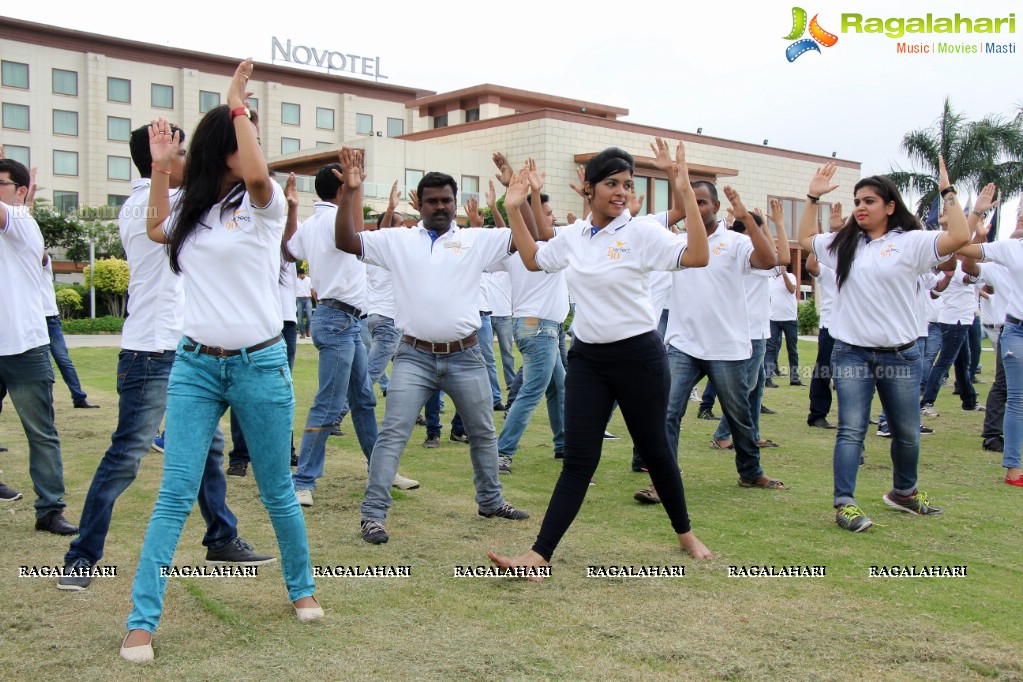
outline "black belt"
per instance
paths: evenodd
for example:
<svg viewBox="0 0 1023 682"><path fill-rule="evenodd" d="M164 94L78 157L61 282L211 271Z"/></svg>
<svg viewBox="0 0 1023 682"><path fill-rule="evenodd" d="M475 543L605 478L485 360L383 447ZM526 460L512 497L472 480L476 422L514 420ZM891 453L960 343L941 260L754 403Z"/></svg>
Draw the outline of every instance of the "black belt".
<svg viewBox="0 0 1023 682"><path fill-rule="evenodd" d="M421 340L407 335L401 336L401 341L418 349L427 352L437 354L449 354L470 348L476 346L479 342L476 332L463 339L455 341L435 343Z"/></svg>
<svg viewBox="0 0 1023 682"><path fill-rule="evenodd" d="M283 339L282 335L277 335L276 337L243 349L226 349L218 347L214 347L201 344L186 336L186 339L194 345L190 346L182 346L182 350L190 352L194 352L198 346L198 353L224 358L241 355L243 352L247 354L270 347Z"/></svg>
<svg viewBox="0 0 1023 682"><path fill-rule="evenodd" d="M904 351L916 346L916 341L912 341L900 346L894 347L862 347L862 350L873 353L892 353Z"/></svg>
<svg viewBox="0 0 1023 682"><path fill-rule="evenodd" d="M1018 325L1023 325L1023 321L1011 315L1007 314L1005 319L1006 323Z"/></svg>
<svg viewBox="0 0 1023 682"><path fill-rule="evenodd" d="M326 298L319 300L319 304L347 313L357 318L361 318L363 314L361 310L342 301L335 299Z"/></svg>

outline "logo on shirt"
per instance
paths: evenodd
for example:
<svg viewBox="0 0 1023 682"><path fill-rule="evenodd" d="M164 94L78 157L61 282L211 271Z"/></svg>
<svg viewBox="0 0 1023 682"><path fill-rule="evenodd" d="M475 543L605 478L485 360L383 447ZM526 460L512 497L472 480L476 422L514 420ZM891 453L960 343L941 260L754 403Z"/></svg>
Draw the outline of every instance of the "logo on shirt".
<svg viewBox="0 0 1023 682"><path fill-rule="evenodd" d="M228 231L239 228L239 223L250 223L252 219L248 212L242 209L235 209L234 213L232 218L228 220L225 226Z"/></svg>
<svg viewBox="0 0 1023 682"><path fill-rule="evenodd" d="M720 255L727 251L727 245L725 241L721 241L712 248L713 255Z"/></svg>
<svg viewBox="0 0 1023 682"><path fill-rule="evenodd" d="M609 246L607 255L610 260L615 261L619 260L622 254L628 254L632 252L630 248L628 248L626 242L616 241L614 246Z"/></svg>
<svg viewBox="0 0 1023 682"><path fill-rule="evenodd" d="M444 244L444 248L450 251L455 255L461 255L465 251L469 250L471 247L458 241L452 241Z"/></svg>
<svg viewBox="0 0 1023 682"><path fill-rule="evenodd" d="M894 254L901 253L901 251L895 247L894 243L888 243L880 252L880 258L888 258Z"/></svg>

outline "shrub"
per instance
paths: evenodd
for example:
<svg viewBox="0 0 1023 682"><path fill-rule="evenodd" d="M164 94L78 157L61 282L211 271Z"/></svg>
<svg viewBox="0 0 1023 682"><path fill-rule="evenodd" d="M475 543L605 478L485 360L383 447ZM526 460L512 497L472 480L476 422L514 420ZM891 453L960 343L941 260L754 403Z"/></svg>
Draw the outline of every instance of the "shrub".
<svg viewBox="0 0 1023 682"><path fill-rule="evenodd" d="M109 258L96 261L94 282L92 279L92 274L88 266L83 270L87 286L92 282L97 290L106 300L109 311L120 317L124 317L125 312L126 298L130 273L127 261L115 258Z"/></svg>
<svg viewBox="0 0 1023 682"><path fill-rule="evenodd" d="M80 313L83 307L81 294L71 288L63 288L56 292L56 300L63 320L69 320L75 313Z"/></svg>
<svg viewBox="0 0 1023 682"><path fill-rule="evenodd" d="M798 304L798 324L799 334L804 335L809 335L816 334L819 326L819 316L815 304L815 298L811 298Z"/></svg>
<svg viewBox="0 0 1023 682"><path fill-rule="evenodd" d="M67 320L62 323L62 331L66 334L88 334L111 333L120 333L122 330L124 319L119 317L108 316L92 319L81 319Z"/></svg>

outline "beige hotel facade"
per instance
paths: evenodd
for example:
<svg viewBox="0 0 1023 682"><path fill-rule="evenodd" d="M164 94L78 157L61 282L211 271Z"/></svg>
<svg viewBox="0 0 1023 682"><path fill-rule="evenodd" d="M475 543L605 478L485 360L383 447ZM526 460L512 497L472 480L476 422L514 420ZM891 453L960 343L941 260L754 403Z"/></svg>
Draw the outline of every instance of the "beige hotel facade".
<svg viewBox="0 0 1023 682"><path fill-rule="evenodd" d="M427 171L449 172L459 183L461 203L469 193L482 193L494 171L490 154L500 149L516 167L530 156L547 172L547 187L557 218L563 223L567 212L581 213L581 200L568 185L577 181L576 167L607 146L619 146L636 156L637 193L646 194L647 211L666 210L670 199L666 178L653 167L649 145L655 136L685 141L691 176L735 186L748 206L766 208L769 197L783 199L789 228L797 223L809 177L820 164L834 160L838 166L836 182L850 188L862 174L858 162L628 122L626 108L485 84L445 93L277 64L257 63L250 87L255 92L251 106L259 112L261 141L271 169L280 174L295 172L300 176L301 216L311 215L314 196L311 177L322 164L335 160L342 144L366 150L367 175L366 204L380 211L395 180L404 194ZM237 59L195 52L0 17L2 127L0 137L8 157L38 168L38 195L65 211L81 206L118 205L131 193L131 179L139 176L130 159L127 138L131 130L161 115L190 132L206 110L222 103ZM406 202L398 208L411 218L414 214Z"/></svg>

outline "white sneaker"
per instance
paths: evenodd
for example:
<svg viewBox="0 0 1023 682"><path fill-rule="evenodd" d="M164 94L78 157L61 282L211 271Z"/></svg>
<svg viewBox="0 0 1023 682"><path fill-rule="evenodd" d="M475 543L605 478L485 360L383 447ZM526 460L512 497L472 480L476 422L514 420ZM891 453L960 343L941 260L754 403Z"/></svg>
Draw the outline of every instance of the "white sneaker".
<svg viewBox="0 0 1023 682"><path fill-rule="evenodd" d="M928 417L935 418L940 417L939 413L935 410L934 405L927 404L921 407L921 414Z"/></svg>
<svg viewBox="0 0 1023 682"><path fill-rule="evenodd" d="M400 490L409 490L418 489L421 485L418 481L404 477L400 473L396 473L392 486Z"/></svg>
<svg viewBox="0 0 1023 682"><path fill-rule="evenodd" d="M308 489L295 489L296 497L300 505L304 507L309 507L313 506L313 500L312 491Z"/></svg>
<svg viewBox="0 0 1023 682"><path fill-rule="evenodd" d="M692 402L697 402L697 403L701 402L701 398L695 386L691 390L689 401Z"/></svg>

